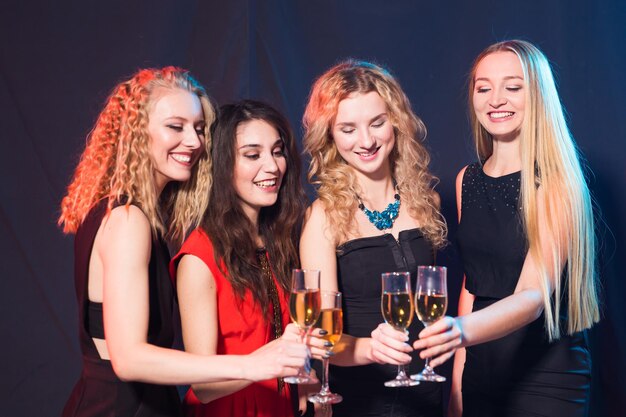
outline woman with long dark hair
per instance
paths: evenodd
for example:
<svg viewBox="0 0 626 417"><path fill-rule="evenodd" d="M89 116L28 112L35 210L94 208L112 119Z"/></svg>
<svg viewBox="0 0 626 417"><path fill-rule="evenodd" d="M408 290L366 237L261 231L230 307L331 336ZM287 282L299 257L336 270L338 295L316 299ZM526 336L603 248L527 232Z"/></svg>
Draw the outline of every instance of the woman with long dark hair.
<svg viewBox="0 0 626 417"><path fill-rule="evenodd" d="M279 337L290 320L287 306L291 269L298 266L297 244L305 200L300 181L300 162L294 138L286 119L272 107L262 102L248 100L222 107L214 131L211 153L214 186L210 190L208 207L198 228L188 238L172 262L172 270L176 269L176 282L180 306L185 349L189 352L204 355L248 353ZM293 416L291 388L279 378L255 383L243 380L222 383L194 384L185 397L184 408L186 416Z"/></svg>

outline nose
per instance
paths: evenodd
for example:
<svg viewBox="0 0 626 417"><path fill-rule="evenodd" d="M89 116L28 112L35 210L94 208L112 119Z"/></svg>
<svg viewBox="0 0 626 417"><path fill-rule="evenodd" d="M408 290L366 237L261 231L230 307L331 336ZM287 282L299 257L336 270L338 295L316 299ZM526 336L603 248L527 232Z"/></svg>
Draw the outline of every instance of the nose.
<svg viewBox="0 0 626 417"><path fill-rule="evenodd" d="M197 131L193 128L189 129L186 129L183 138L182 144L187 147L194 150L199 148L202 146L202 142Z"/></svg>
<svg viewBox="0 0 626 417"><path fill-rule="evenodd" d="M264 158L263 165L263 170L268 173L277 173L279 170L279 168L274 156L274 155L271 154Z"/></svg>
<svg viewBox="0 0 626 417"><path fill-rule="evenodd" d="M497 89L494 89L492 94L489 99L489 105L492 107L497 108L507 103L507 99L505 94L503 90L499 88L495 88Z"/></svg>
<svg viewBox="0 0 626 417"><path fill-rule="evenodd" d="M369 150L370 149L375 145L376 141L373 134L367 129L360 130L360 131L358 139L358 144L361 148Z"/></svg>

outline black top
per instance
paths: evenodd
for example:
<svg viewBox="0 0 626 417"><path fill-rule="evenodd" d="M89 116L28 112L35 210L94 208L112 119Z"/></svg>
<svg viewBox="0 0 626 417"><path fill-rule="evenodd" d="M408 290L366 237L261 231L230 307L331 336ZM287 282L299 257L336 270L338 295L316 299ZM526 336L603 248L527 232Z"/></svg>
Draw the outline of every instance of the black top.
<svg viewBox="0 0 626 417"><path fill-rule="evenodd" d="M96 234L106 213L107 201L102 199L90 212L76 233L74 245L75 259L75 287L78 304L79 322L79 339L83 357L83 367L80 379L76 385L63 411L63 416L144 417L178 416L180 412L180 401L175 387L136 382L122 382L114 373L110 361L101 359L91 337L103 338L104 334L102 323L102 307L100 303L94 303L88 300L89 265ZM176 307L174 293L168 271L169 253L161 237L152 238L151 256L149 263L149 309L148 342L159 347L171 347L174 334L173 317Z"/></svg>
<svg viewBox="0 0 626 417"><path fill-rule="evenodd" d="M494 298L504 298L514 292L527 251L527 245L518 206L518 201L520 190L520 171L496 178L490 177L484 173L480 164L476 163L467 167L463 178L461 218L457 233L459 246L465 274L467 290L476 296Z"/></svg>
<svg viewBox="0 0 626 417"><path fill-rule="evenodd" d="M383 320L381 309L381 294L382 290L381 273L388 272L410 271L412 278L412 287L415 288L416 271L418 265L432 265L434 261L434 251L432 246L419 229L400 231L397 242L391 234L353 239L337 247L337 270L338 286L343 295L344 333L357 337L370 337L372 332ZM387 388L382 384L386 381L395 378L397 366L373 364L364 366L352 367L331 366L330 377L330 388L344 397L343 402L333 406L335 416L440 416L442 412L441 384L423 383L417 386L408 388ZM423 362L415 352L409 368L409 373L416 374L423 368ZM410 327L410 339L414 340L423 326L415 316Z"/></svg>
<svg viewBox="0 0 626 417"><path fill-rule="evenodd" d="M564 336L556 342L548 341L544 327L544 316L503 337L467 348L462 380L463 417L501 417L536 416L565 417L584 416L589 394L591 359L583 332ZM527 252L527 241L523 230L519 205L520 185L520 171L496 178L486 175L478 162L467 167L463 176L461 218L458 230L458 243L466 276L466 288L474 295L473 312L485 308L514 293ZM561 309L561 319L566 322L566 308ZM562 296L562 307L568 305L565 292ZM562 285L566 287L566 276Z"/></svg>

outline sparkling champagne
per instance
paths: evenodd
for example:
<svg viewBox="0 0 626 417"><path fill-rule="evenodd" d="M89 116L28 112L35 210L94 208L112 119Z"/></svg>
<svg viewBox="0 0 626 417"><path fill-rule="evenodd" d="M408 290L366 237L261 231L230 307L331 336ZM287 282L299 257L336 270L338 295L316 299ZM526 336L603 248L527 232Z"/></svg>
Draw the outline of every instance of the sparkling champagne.
<svg viewBox="0 0 626 417"><path fill-rule="evenodd" d="M327 331L326 335L322 336L322 338L330 342L334 345L338 342L342 335L343 323L343 319L342 310L339 308L332 308L328 309L322 309L321 314L316 326Z"/></svg>
<svg viewBox="0 0 626 417"><path fill-rule="evenodd" d="M416 293L416 302L417 316L422 323L429 325L444 316L447 308L447 298L445 294L431 293L433 294L420 293Z"/></svg>
<svg viewBox="0 0 626 417"><path fill-rule="evenodd" d="M413 302L409 293L403 292L384 292L382 298L382 313L385 321L397 329L402 330L408 328L412 320L414 309Z"/></svg>
<svg viewBox="0 0 626 417"><path fill-rule="evenodd" d="M321 307L320 292L318 288L313 290L306 290L292 291L290 297L290 315L292 320L301 328L308 328L314 324L317 321L320 314Z"/></svg>

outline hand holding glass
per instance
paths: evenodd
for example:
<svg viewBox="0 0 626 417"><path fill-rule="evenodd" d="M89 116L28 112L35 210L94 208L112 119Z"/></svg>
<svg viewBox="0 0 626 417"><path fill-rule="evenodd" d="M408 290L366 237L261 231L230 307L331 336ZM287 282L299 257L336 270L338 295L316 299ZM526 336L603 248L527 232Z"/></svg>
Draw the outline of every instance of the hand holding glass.
<svg viewBox="0 0 626 417"><path fill-rule="evenodd" d="M430 325L444 316L447 308L447 288L446 279L447 271L446 267L436 266L419 266L416 285L415 298L415 303L417 316L422 323L426 326ZM446 378L434 372L433 368L429 366L429 360L427 357L424 369L418 374L410 376L411 378L420 381L443 382Z"/></svg>
<svg viewBox="0 0 626 417"><path fill-rule="evenodd" d="M411 323L413 317L414 307L411 291L410 272L392 272L381 274L382 285L381 308L384 320L397 330L404 331L408 328ZM388 387L404 387L418 385L419 382L408 377L403 365L399 365L397 375L395 379L385 382L384 385Z"/></svg>
<svg viewBox="0 0 626 417"><path fill-rule="evenodd" d="M292 272L292 282L289 305L290 309L290 317L300 330L301 343L313 324L317 321L320 314L320 293L319 289L320 277L320 270L312 270L294 269ZM285 382L296 384L306 384L318 382L309 376L310 364L306 371L300 370L297 375L284 378Z"/></svg>
<svg viewBox="0 0 626 417"><path fill-rule="evenodd" d="M331 392L329 388L329 381L328 377L329 367L329 354L332 349L341 338L343 326L342 303L341 293L330 291L321 291L321 314L316 326L328 332L322 338L331 344L326 355L322 358L323 364L322 386L320 392L308 396L309 402L324 404L335 404L342 401L342 396Z"/></svg>

